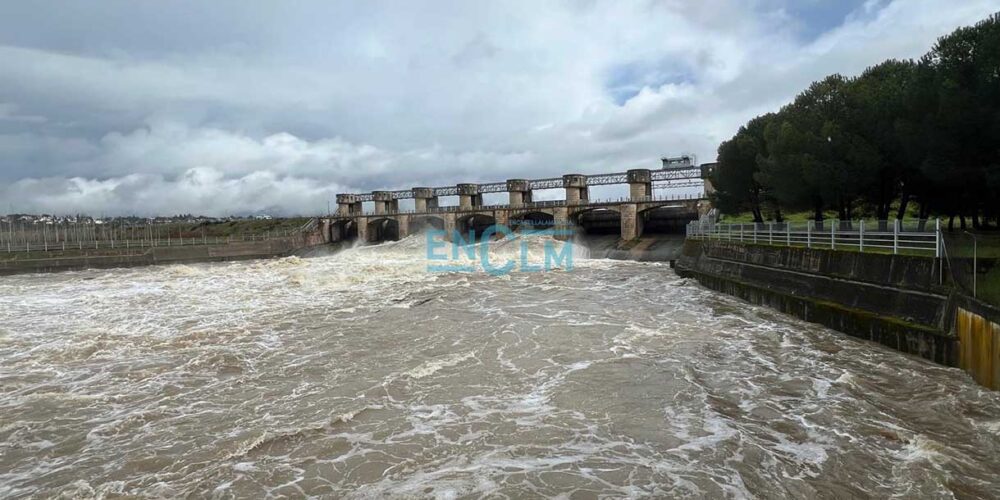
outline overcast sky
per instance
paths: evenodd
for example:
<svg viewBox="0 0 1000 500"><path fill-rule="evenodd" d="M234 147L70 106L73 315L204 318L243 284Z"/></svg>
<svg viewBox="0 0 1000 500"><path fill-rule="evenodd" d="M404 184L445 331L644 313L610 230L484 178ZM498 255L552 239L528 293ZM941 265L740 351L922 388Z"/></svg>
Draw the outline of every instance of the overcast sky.
<svg viewBox="0 0 1000 500"><path fill-rule="evenodd" d="M336 193L583 173L657 167L659 156L693 152L702 163L714 160L716 147L749 118L783 105L810 82L833 72L853 75L886 58L920 57L937 37L1000 10L1000 0L827 0L467 1L169 1L106 0L93 2L31 0L0 2L0 211L109 214L320 213Z"/></svg>

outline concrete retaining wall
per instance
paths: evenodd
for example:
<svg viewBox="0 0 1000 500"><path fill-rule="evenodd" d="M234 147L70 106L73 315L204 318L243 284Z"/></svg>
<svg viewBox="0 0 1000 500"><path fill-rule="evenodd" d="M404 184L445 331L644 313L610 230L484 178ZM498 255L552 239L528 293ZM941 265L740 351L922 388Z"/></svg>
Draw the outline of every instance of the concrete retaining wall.
<svg viewBox="0 0 1000 500"><path fill-rule="evenodd" d="M617 260L625 260L659 262L667 262L676 260L680 257L684 240L684 235L655 235L645 236L629 241L623 241L616 235L582 235L573 242L587 247L591 258L605 258Z"/></svg>
<svg viewBox="0 0 1000 500"><path fill-rule="evenodd" d="M258 241L236 242L217 245L200 245L126 249L72 250L25 254L9 254L10 258L0 260L0 275L100 268L130 267L163 264L243 260L284 256L301 249L323 244L321 236L309 235Z"/></svg>
<svg viewBox="0 0 1000 500"><path fill-rule="evenodd" d="M957 295L952 300L954 311L954 328L959 341L959 366L970 374L978 383L993 389L1000 389L1000 309L980 302L966 296Z"/></svg>
<svg viewBox="0 0 1000 500"><path fill-rule="evenodd" d="M857 337L873 341L950 366L959 366L959 342L951 327L954 318L950 289L938 285L940 271L934 258L899 256L707 241L687 240L677 264L677 273L694 278L707 287L733 295L753 303L767 306Z"/></svg>

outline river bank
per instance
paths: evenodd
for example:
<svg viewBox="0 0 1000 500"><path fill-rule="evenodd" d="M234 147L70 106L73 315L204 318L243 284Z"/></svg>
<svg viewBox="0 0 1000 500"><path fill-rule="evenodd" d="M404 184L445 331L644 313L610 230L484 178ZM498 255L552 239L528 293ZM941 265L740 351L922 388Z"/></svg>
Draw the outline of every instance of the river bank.
<svg viewBox="0 0 1000 500"><path fill-rule="evenodd" d="M303 237L289 237L257 241L245 241L229 243L145 248L73 249L43 252L30 252L6 254L5 258L0 258L0 275L53 272L75 270L147 266L152 265L245 260L285 256L308 247L307 242Z"/></svg>
<svg viewBox="0 0 1000 500"><path fill-rule="evenodd" d="M946 281L939 258L850 252L714 241L686 240L676 266L678 274L696 279L702 285L758 305L764 305L788 314L948 366L963 368L981 384L992 389L1000 389L1000 310L967 296Z"/></svg>
<svg viewBox="0 0 1000 500"><path fill-rule="evenodd" d="M189 237L186 245L183 238L174 240L172 245L161 240L152 247L150 242L139 240L131 242L119 241L116 247L113 242L97 248L83 246L76 248L70 247L58 250L0 253L0 276L30 273L43 273L75 270L137 267L161 264L182 264L271 258L299 254L328 243L327 225L316 219L312 225L298 232L285 233L281 236L273 236L269 226L262 226L269 230L249 239L245 234L241 240L218 238L225 231L244 227L224 224L213 226L212 237L219 243L209 243L213 240L205 234L204 240ZM291 224L284 221L265 221L274 224ZM297 227L301 226L296 218L293 225Z"/></svg>

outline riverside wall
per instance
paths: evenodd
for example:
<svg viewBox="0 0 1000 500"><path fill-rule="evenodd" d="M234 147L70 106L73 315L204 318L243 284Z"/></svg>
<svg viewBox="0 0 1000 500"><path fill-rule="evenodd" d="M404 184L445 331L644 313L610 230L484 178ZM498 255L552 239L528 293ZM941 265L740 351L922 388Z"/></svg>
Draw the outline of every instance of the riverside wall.
<svg viewBox="0 0 1000 500"><path fill-rule="evenodd" d="M241 241L215 245L211 244L138 248L94 249L75 250L71 249L56 251L0 254L0 276L17 274L103 268L133 267L150 265L245 260L277 257L290 255L328 243L328 228L325 223L320 223L315 230L292 236L256 241Z"/></svg>
<svg viewBox="0 0 1000 500"><path fill-rule="evenodd" d="M866 253L749 244L718 241L686 240L676 265L677 274L695 279L704 286L732 295L757 305L764 305L815 323L945 365L963 368L984 386L1000 390L1000 310L968 297L950 285L938 259L928 257Z"/></svg>
<svg viewBox="0 0 1000 500"><path fill-rule="evenodd" d="M1000 391L1000 309L963 295L953 297L952 305L955 318L954 327L959 343L959 366L973 377L976 381L985 386Z"/></svg>

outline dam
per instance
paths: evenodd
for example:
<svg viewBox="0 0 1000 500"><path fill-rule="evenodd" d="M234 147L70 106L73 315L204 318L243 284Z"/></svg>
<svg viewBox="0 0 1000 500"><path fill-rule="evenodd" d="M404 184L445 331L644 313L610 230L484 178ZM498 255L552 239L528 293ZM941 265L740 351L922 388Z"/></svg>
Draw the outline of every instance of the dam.
<svg viewBox="0 0 1000 500"><path fill-rule="evenodd" d="M428 228L442 230L447 234L478 234L491 225L503 225L515 230L529 226L575 227L587 233L619 235L622 241L635 240L647 232L661 231L682 234L687 223L712 209L707 197L713 192L711 182L712 164L674 166L664 157L664 169L632 169L625 172L592 175L568 174L555 178L533 179L509 179L502 182L468 183L439 187L416 187L404 190L337 194L337 213L329 218L329 242L357 240L366 243L394 241ZM628 185L628 197L616 199L591 199L590 186ZM560 188L566 193L563 200L534 201L534 191ZM483 205L483 194L508 192L508 203L500 205ZM439 203L443 196L458 196L458 205L444 206ZM399 203L401 199L413 199L413 210L400 210Z"/></svg>

